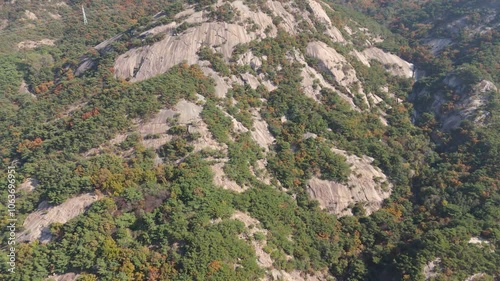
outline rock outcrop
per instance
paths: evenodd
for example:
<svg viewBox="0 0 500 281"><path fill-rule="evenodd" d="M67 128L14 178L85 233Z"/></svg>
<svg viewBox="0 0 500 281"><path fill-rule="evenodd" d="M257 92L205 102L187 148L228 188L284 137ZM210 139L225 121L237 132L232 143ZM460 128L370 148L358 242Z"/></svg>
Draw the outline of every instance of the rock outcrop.
<svg viewBox="0 0 500 281"><path fill-rule="evenodd" d="M24 191L28 193L33 191L37 187L39 183L38 180L32 178L28 178L22 183L18 186L17 190L20 191Z"/></svg>
<svg viewBox="0 0 500 281"><path fill-rule="evenodd" d="M344 150L332 149L336 153L347 157L347 163L351 165L351 173L348 179L347 183L342 183L320 179L315 177L308 181L307 191L312 198L318 201L321 207L340 216L348 215L352 215L351 207L358 203L362 204L368 215L380 208L383 200L389 197L391 192L392 186L387 180L386 175L378 168L371 165L374 159L367 156L360 157L353 155L348 155Z"/></svg>
<svg viewBox="0 0 500 281"><path fill-rule="evenodd" d="M20 49L33 49L43 45L51 46L55 46L54 45L55 40L49 39L43 39L39 41L33 41L29 40L27 41L23 41L17 44L17 47Z"/></svg>
<svg viewBox="0 0 500 281"><path fill-rule="evenodd" d="M355 71L348 63L345 57L340 54L333 48L327 45L325 42L316 41L308 44L306 51L307 55L317 59L320 61L320 65L319 65L322 70L330 72L334 76L335 80L339 82L341 86L349 87L352 83L360 81L357 79Z"/></svg>
<svg viewBox="0 0 500 281"><path fill-rule="evenodd" d="M163 35L163 39L149 45L133 48L118 56L114 66L116 77L136 82L167 72L171 67L182 62L200 65L204 74L215 81L217 98L224 98L234 84L247 85L254 89L261 85L271 92L276 87L264 73L259 73L268 58L264 56L257 56L249 50L239 55L235 61L231 60L235 46L253 41L276 36L278 27L294 35L300 30L296 16L300 15L305 23L309 23L312 28L319 23L323 25L323 32L333 43L350 44L333 24L327 9L332 9L320 1L308 0L309 11L300 11L288 2L266 1L266 13L258 8L249 8L244 1L225 2L235 11L235 18L228 22L218 22L211 19L206 11L196 11L191 8L176 15L174 22L158 26L142 32L138 38ZM413 77L413 66L400 58L371 45L362 51L352 51L348 59L329 44L321 41L308 42L305 53L301 53L297 50L286 54L288 59L303 64L302 77L303 93L321 103L321 88L328 88L334 90L356 110L360 112L362 107L354 103L354 97L359 94L368 108L376 106L384 100L373 93L365 93L361 82L350 60L354 57L369 67L372 60L380 61L393 76ZM352 214L350 208L356 203L362 203L369 214L379 208L382 201L390 195L391 187L385 175L378 169L371 165L373 159L366 157L349 156L343 151L337 150L336 152L347 156L353 171L347 183L343 184L314 178L309 181L309 194L319 201L322 207L339 215ZM195 142L195 151L205 148L225 150L225 146L214 140L200 116L201 106L183 100L172 109L162 109L153 119L138 123L138 129L142 136L155 135L160 137L144 140L146 147L157 148L171 138L167 133L169 126L166 122L166 118L178 115L178 123L188 125L191 132L200 132L201 138ZM253 113L253 128L247 128L221 108L225 115L233 120L233 133L250 131L252 138L267 152L274 140L267 127L267 123L259 116L257 108ZM196 52L204 45L219 53L226 63L242 66L251 66L249 72L230 75L226 77L210 68L208 62L200 60ZM214 181L218 186L240 192L246 189L227 178L223 170L223 161L212 166L215 176ZM115 41L120 39L120 34L96 46L97 51L105 51ZM345 32L352 35L358 32L367 35L369 31L360 27L346 27ZM318 64L313 67L307 64L305 56L316 59ZM88 67L91 62L86 59L80 67ZM335 82L324 78L325 73L332 76ZM383 121L384 111L379 110ZM281 19L273 22L273 17ZM374 42L382 39L372 38Z"/></svg>
<svg viewBox="0 0 500 281"><path fill-rule="evenodd" d="M38 20L38 18L35 13L32 12L28 10L27 11L26 9L24 14L26 19L29 20Z"/></svg>
<svg viewBox="0 0 500 281"><path fill-rule="evenodd" d="M427 45L430 47L432 55L438 55L441 51L452 43L452 40L448 38L431 38L429 39L424 41L426 45Z"/></svg>
<svg viewBox="0 0 500 281"><path fill-rule="evenodd" d="M491 81L483 80L472 87L471 92L464 89L457 89L456 91L460 96L460 100L454 104L454 109L449 112L445 112L442 115L442 126L444 130L449 130L458 127L463 120L468 119L477 124L484 124L485 120L491 114L484 109L489 99L489 92L497 92L497 88ZM460 87L460 82L456 81L454 77L451 77L444 80L451 87L457 88L456 86ZM433 103L433 108L437 109L442 107L442 99L436 99L435 105Z"/></svg>
<svg viewBox="0 0 500 281"><path fill-rule="evenodd" d="M167 123L167 119L175 117L176 111L171 109L161 109L154 117L146 121L141 121L138 125L137 131L140 133L143 139L143 144L147 147L156 149L171 139L171 136L167 134L167 130L171 127ZM153 138L149 136L156 136Z"/></svg>
<svg viewBox="0 0 500 281"><path fill-rule="evenodd" d="M72 273L67 273L66 274L58 275L54 275L49 277L44 281L77 281L80 276L80 274Z"/></svg>
<svg viewBox="0 0 500 281"><path fill-rule="evenodd" d="M449 131L458 127L465 120L469 120L478 125L484 125L487 121L490 115L486 108L491 93L498 91L497 87L491 81L483 80L476 84L471 86L466 84L461 78L452 73L445 77L442 82L448 90L448 92L443 90L432 93L433 100L428 110L433 113L441 124L442 131ZM430 95L429 89L424 87L420 92L412 94L411 99L416 100L421 96ZM446 96L452 93L452 101Z"/></svg>
<svg viewBox="0 0 500 281"><path fill-rule="evenodd" d="M251 131L251 135L253 140L266 151L268 151L271 144L274 143L275 139L270 133L268 128L268 124L265 122L257 111L253 111L255 112L252 112L253 122L253 127L255 129Z"/></svg>
<svg viewBox="0 0 500 281"><path fill-rule="evenodd" d="M413 65L402 59L394 54L388 53L376 47L370 47L365 49L361 52L353 51L353 53L364 65L370 66L370 60L375 60L379 62L384 65L391 74L408 78L411 78L413 75Z"/></svg>
<svg viewBox="0 0 500 281"><path fill-rule="evenodd" d="M250 8L244 0L229 2L219 1L215 6L229 5L235 16L230 20L225 22L215 21L207 11L197 11L191 7L174 16L174 22L156 26L137 35L134 40L142 40L144 45L133 48L118 56L115 62L114 71L116 77L134 82L141 81L166 72L173 66L182 62L201 65L204 74L215 79L217 97L223 98L234 83L250 85L254 89L261 85L271 92L276 87L264 73L258 73L262 64L267 61L267 56L256 56L250 51L240 55L235 64L244 66L248 65L256 73L242 73L235 77L224 77L208 67L206 61L200 61L197 53L202 46L208 47L220 54L227 63L233 63L231 60L235 46L276 36L279 28L293 35L302 32L305 25L314 30L318 29L329 38L329 44L320 41L310 42L305 53L286 54L289 58L304 65L303 75L304 91L308 96L319 101L319 93L322 87L333 89L356 110L365 107L371 108L378 103L371 103L366 96L374 93L364 93L363 85L358 77L354 68L346 57L340 54L331 45L332 41L346 46L353 43L345 39L342 33L333 23L331 18L332 8L321 1L313 0L306 0L307 9L303 11L291 2L275 1L266 1L263 6ZM396 56L385 52L375 47L370 47L361 52L354 51L353 55L369 67L372 59L380 61L392 74L407 77L412 77L412 65ZM322 70L332 75L335 80L335 85L325 79L323 75L307 64L304 55L318 59ZM353 36L359 32L370 41L379 42L381 38L373 38L367 29L354 22L356 27L344 27L345 32ZM120 39L122 35L118 34L96 46L96 50L102 53L112 48L112 43ZM75 73L79 75L94 65L91 58L85 56ZM145 37L162 36L161 40L148 45L144 43ZM355 97L367 106L361 106L353 102ZM318 88L316 81L320 80Z"/></svg>
<svg viewBox="0 0 500 281"><path fill-rule="evenodd" d="M219 163L216 163L211 166L212 171L214 174L213 181L215 185L224 189L231 190L240 193L248 189L248 187L239 185L234 181L232 180L225 174L224 169L225 162L227 162L227 158L225 160Z"/></svg>
<svg viewBox="0 0 500 281"><path fill-rule="evenodd" d="M294 270L290 272L288 272L281 270L273 269L270 273L271 277L263 280L268 281L275 280L298 281L324 281L331 280L331 276L329 279L327 275L320 272L315 273L315 275L311 275L299 270Z"/></svg>
<svg viewBox="0 0 500 281"><path fill-rule="evenodd" d="M425 280L431 280L431 278L433 278L437 276L442 269L441 266L441 258L436 258L436 259L427 263L424 267L423 271L425 278Z"/></svg>
<svg viewBox="0 0 500 281"><path fill-rule="evenodd" d="M464 281L479 281L484 280L484 276L487 274L483 273L477 273L475 274L474 274L466 278Z"/></svg>
<svg viewBox="0 0 500 281"><path fill-rule="evenodd" d="M164 39L152 45L132 49L121 55L116 59L115 68L115 76L126 79L130 78L131 81L140 81L168 71L171 67L184 61L190 64L196 64L198 60L197 52L201 46L220 46L217 51L223 54L227 60L230 56L233 49L237 44L246 43L256 38L255 35L248 34L242 25L214 22L208 22L189 29L180 34L176 35L173 26L168 32Z"/></svg>
<svg viewBox="0 0 500 281"><path fill-rule="evenodd" d="M266 239L259 241L253 238L256 233L260 233L265 236L267 235L268 231L260 227L260 221L252 217L246 213L240 211L236 211L231 217L231 219L238 220L244 223L246 228L246 236L241 236L240 239L246 239L251 240L257 256L257 262L260 267L267 268L271 268L273 264L273 261L269 253L265 252L263 249L267 243Z"/></svg>
<svg viewBox="0 0 500 281"><path fill-rule="evenodd" d="M21 232L18 237L18 241L26 241L31 242L38 240L43 243L49 242L52 238L49 227L52 223L64 223L84 212L86 208L94 202L98 200L98 195L87 193L69 199L60 205L56 206L50 206L47 201L43 201L38 207L36 211L28 215L23 224L24 231Z"/></svg>
<svg viewBox="0 0 500 281"><path fill-rule="evenodd" d="M481 237L471 237L469 241L467 242L470 244L490 244L490 241L487 240Z"/></svg>
<svg viewBox="0 0 500 281"><path fill-rule="evenodd" d="M494 73L494 69L483 71L489 68L484 66L490 58L481 54L483 50L471 48L474 43L487 44L493 39L484 39L495 35L500 26L498 19L498 13L500 6L499 1L480 1L476 2L462 1L454 8L465 12L461 13L450 13L443 11L438 18L430 19L425 24L429 26L429 30L420 35L420 43L427 45L429 52L434 55L436 60L444 61L449 60L450 68L443 63L437 68L450 69L443 73L437 73L424 64L422 69L415 69L415 79L424 81L425 86L417 84L409 100L415 104L414 119L418 121L421 114L428 113L433 115L441 127L441 131L448 132L459 127L463 120L468 120L477 125L481 126L487 124L491 114L487 110L485 106L489 101L490 92L496 92L497 88L494 81L495 74L486 76L486 72ZM449 54L461 53L457 56ZM466 61L462 58L469 57Z"/></svg>

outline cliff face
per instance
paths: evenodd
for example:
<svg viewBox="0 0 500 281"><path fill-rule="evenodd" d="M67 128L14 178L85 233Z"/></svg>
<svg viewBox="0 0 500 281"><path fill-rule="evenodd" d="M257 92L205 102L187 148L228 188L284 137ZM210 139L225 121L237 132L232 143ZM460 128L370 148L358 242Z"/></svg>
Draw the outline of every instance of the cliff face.
<svg viewBox="0 0 500 281"><path fill-rule="evenodd" d="M365 65L370 66L370 61L373 60L377 61L383 64L392 75L399 76L409 78L413 77L413 65L402 59L396 55L385 52L379 48L375 47L370 47L360 52L354 51L355 56Z"/></svg>

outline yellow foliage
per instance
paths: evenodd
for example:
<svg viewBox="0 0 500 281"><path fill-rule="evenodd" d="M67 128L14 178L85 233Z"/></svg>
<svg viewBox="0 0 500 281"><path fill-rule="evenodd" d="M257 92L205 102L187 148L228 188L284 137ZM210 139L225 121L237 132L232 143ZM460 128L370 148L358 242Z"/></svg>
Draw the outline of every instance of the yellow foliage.
<svg viewBox="0 0 500 281"><path fill-rule="evenodd" d="M97 276L96 276L92 274L82 273L84 274L81 274L78 280L83 281L96 281L98 280Z"/></svg>
<svg viewBox="0 0 500 281"><path fill-rule="evenodd" d="M126 276L132 280L134 275L135 266L131 263L130 258L129 260L128 258L123 261L122 265L119 270L124 273L126 274Z"/></svg>
<svg viewBox="0 0 500 281"><path fill-rule="evenodd" d="M119 253L119 249L115 242L112 238L108 237L104 240L102 248L103 254L103 256L110 260L115 259L118 257Z"/></svg>

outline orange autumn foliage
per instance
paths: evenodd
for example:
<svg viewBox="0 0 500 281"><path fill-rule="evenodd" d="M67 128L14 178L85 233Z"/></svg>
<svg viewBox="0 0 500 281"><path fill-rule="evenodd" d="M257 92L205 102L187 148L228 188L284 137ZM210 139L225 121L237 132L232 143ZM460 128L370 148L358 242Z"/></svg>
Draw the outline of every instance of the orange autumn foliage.
<svg viewBox="0 0 500 281"><path fill-rule="evenodd" d="M90 111L83 114L82 114L81 118L84 120L85 120L91 117L99 115L99 111L98 108L94 108L94 109Z"/></svg>
<svg viewBox="0 0 500 281"><path fill-rule="evenodd" d="M21 152L25 150L26 149L30 150L39 146L42 145L43 141L41 138L36 138L35 140L31 141L26 139L24 140L18 145L17 152Z"/></svg>
<svg viewBox="0 0 500 281"><path fill-rule="evenodd" d="M41 94L47 92L52 85L53 85L53 81L49 81L41 84L36 87L35 88L35 94Z"/></svg>
<svg viewBox="0 0 500 281"><path fill-rule="evenodd" d="M210 271L209 275L210 274L219 270L222 266L221 261L217 260L215 260L211 262L208 266L209 269Z"/></svg>

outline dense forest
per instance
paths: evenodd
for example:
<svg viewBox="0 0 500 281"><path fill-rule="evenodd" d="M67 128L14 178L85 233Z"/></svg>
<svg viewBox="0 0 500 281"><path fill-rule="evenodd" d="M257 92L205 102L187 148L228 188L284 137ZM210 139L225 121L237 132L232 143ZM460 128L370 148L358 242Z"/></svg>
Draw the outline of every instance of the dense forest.
<svg viewBox="0 0 500 281"><path fill-rule="evenodd" d="M67 1L62 4L22 1L0 4L0 186L8 186L8 167L16 160L16 182L37 179L35 190L17 190L16 210L19 232L23 231L22 222L44 202L56 206L79 194L94 193L101 199L67 222L50 224L51 242L16 242L16 273L8 274L8 231L1 232L0 280L45 280L48 276L75 272L80 280L287 280L284 274L273 277L271 270L292 273L299 272L303 280L465 280L474 274L479 281L500 279L500 164L500 102L497 90L485 92L487 117L481 124L466 118L455 128L443 129L441 115L430 110L435 96L443 91L448 107L458 104L457 92L443 82L451 75L459 77L466 95L485 79L498 86L498 15L491 19L485 11L498 8L493 1L326 1L323 5L332 23L351 44L338 43L326 35L324 23L302 20L294 33L278 27L275 35L237 45L228 60L212 46L203 46L196 52L201 64L179 63L160 75L136 82L116 78L115 63L118 56L135 48L146 48L164 39L165 35L147 35L147 30L175 23L175 34L184 34L201 23L182 21L175 15L190 8L215 22L234 23L240 15L232 0L215 6L216 1ZM308 182L313 178L345 184L354 173L346 157L331 150L339 148L351 155L373 157L373 164L386 174L393 191L377 210L368 215L362 203L352 205L352 215L342 216L327 212L308 193ZM366 49L367 34L346 32L353 23L386 40L372 44L411 62L421 75L418 79L390 75L383 64L372 61L369 67L350 54ZM164 111L174 110L181 100L200 107L199 117L217 146L198 148L204 140L193 123L183 124L177 114L165 121L170 126L166 133L141 135L136 126ZM302 64L289 58L307 52L310 43L320 40L344 56L359 79L358 89L346 87L315 58L306 54ZM207 65L226 82L243 73L270 80L275 88L253 87L248 83L233 83L221 98L216 80L204 71ZM316 79L312 87L320 87L318 100L305 94L303 69L319 72L332 87L323 87ZM256 110L275 141L263 149L252 136L257 127ZM222 163L226 178L243 188L241 192L219 187L214 181L213 165ZM56 42L31 49L19 48L20 40L37 40L56 37ZM249 9L272 15L264 0L244 0ZM445 36L451 43L434 54L428 40ZM248 51L262 60L259 67L237 64ZM383 98L377 106L363 100L360 87ZM466 26L455 33L448 32L447 24L465 16ZM122 36L103 49L92 48L117 34ZM88 7L89 25L81 23L81 6ZM7 204L1 203L2 226L8 224ZM305 1L291 1L301 11L313 10ZM75 74L85 59L94 62L87 71ZM48 13L37 13L37 19L26 19L27 12L42 8ZM234 218L243 213L258 222L249 224ZM260 266L260 255L270 256L271 268ZM157 148L146 145L147 141L163 140L163 134L169 135ZM272 24L278 26L288 19L273 15ZM438 264L430 275L423 270L433 261ZM494 26L483 32L472 32L482 26ZM1 200L7 197L8 189L0 189ZM476 244L468 242L473 237L487 242ZM257 24L248 22L247 30L258 29ZM344 98L352 94L352 105ZM126 137L114 143L120 134ZM424 88L427 96L418 95Z"/></svg>

